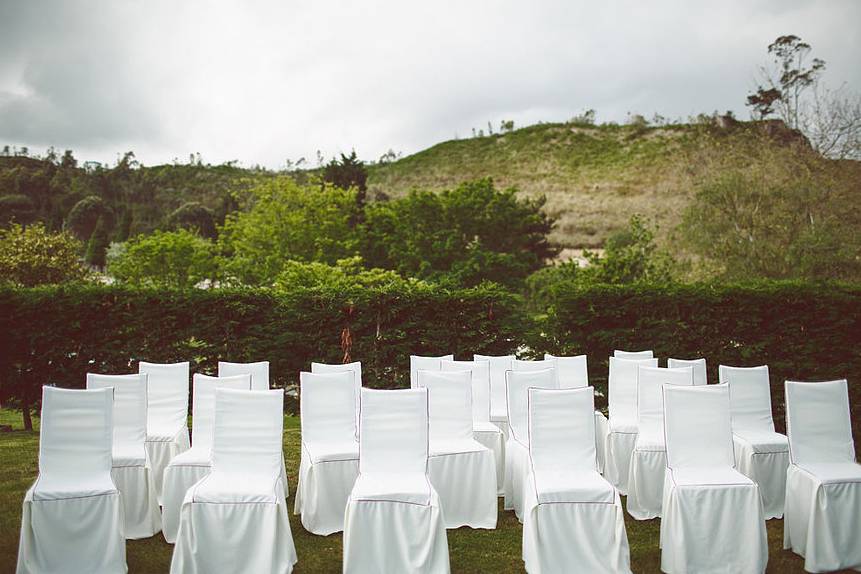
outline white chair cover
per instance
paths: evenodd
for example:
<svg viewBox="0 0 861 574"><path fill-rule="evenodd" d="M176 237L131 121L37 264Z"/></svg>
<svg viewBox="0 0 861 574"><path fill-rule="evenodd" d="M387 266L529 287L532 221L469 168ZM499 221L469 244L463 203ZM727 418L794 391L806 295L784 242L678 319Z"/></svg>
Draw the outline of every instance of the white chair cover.
<svg viewBox="0 0 861 574"><path fill-rule="evenodd" d="M486 360L460 361L449 360L442 360L441 365L442 372L469 370L472 374L473 435L475 440L493 452L495 461L497 481L497 492L499 496L503 494L505 436L501 429L491 421L491 403L490 362Z"/></svg>
<svg viewBox="0 0 861 574"><path fill-rule="evenodd" d="M294 505L294 514L301 514L301 521L306 530L319 536L343 531L346 504L358 474L359 448L357 439L356 396L355 374L347 369L340 372L316 373L300 372L300 401L302 445L298 487Z"/></svg>
<svg viewBox="0 0 861 574"><path fill-rule="evenodd" d="M224 378L240 375L249 375L251 379L251 390L270 390L269 371L269 362L265 361L241 363L218 361L218 377Z"/></svg>
<svg viewBox="0 0 861 574"><path fill-rule="evenodd" d="M555 369L556 365L556 361L554 357L549 359L546 358L542 360L526 360L512 359L512 371L523 372L539 371L549 369Z"/></svg>
<svg viewBox="0 0 861 574"><path fill-rule="evenodd" d="M628 482L630 462L638 431L637 398L637 385L638 367L643 366L658 367L658 358L626 359L610 356L608 381L609 427L605 448L604 476L625 496L628 491Z"/></svg>
<svg viewBox="0 0 861 574"><path fill-rule="evenodd" d="M620 497L615 489L598 474L595 444L594 388L551 390L533 388L528 391L530 475L526 492L526 507L523 531L523 557L528 573L571 571L574 564L579 572L630 572L629 551Z"/></svg>
<svg viewBox="0 0 861 574"><path fill-rule="evenodd" d="M861 570L861 545L858 540L861 529L861 467L856 462L852 432L847 380L816 383L786 381L787 430L791 456L791 463L788 469L784 526L784 548L790 549L805 558L804 568L811 573L847 569Z"/></svg>
<svg viewBox="0 0 861 574"><path fill-rule="evenodd" d="M668 467L664 484L661 529L662 558L661 569L669 574L685 572L735 572L764 573L768 558L767 539L758 485L733 468L734 462L728 388L724 385L700 386L664 385L664 424Z"/></svg>
<svg viewBox="0 0 861 574"><path fill-rule="evenodd" d="M514 510L517 517L522 523L524 508L524 490L527 486L527 480L530 470L528 446L529 442L528 411L528 389L533 388L554 389L558 387L554 368L537 371L508 371L506 375L507 381L507 396L509 419L509 429L506 450L504 485L504 510Z"/></svg>
<svg viewBox="0 0 861 574"><path fill-rule="evenodd" d="M35 482L24 495L16 574L72 573L123 573L127 572L122 507L119 492L111 479L112 457L113 389L73 390L43 387L39 461L39 474Z"/></svg>
<svg viewBox="0 0 861 574"><path fill-rule="evenodd" d="M190 448L187 424L189 387L189 362L184 362L173 364L159 364L140 361L139 366L139 373L148 375L147 441L146 446L155 482L159 503L163 503L162 496L163 472L172 458Z"/></svg>
<svg viewBox="0 0 861 574"><path fill-rule="evenodd" d="M507 406L505 374L507 371L512 370L512 363L515 358L513 355L497 356L492 356L476 354L472 357L476 361L487 361L489 365L490 386L491 420L504 434L507 433Z"/></svg>
<svg viewBox="0 0 861 574"><path fill-rule="evenodd" d="M705 358L701 358L688 360L682 359L668 358L668 368L679 368L690 367L693 371L694 385L707 385L707 363Z"/></svg>
<svg viewBox="0 0 861 574"><path fill-rule="evenodd" d="M427 475L429 430L428 425L428 390L418 388L406 390L382 390L362 389L360 429L360 473L349 499L345 515L343 572L347 574L373 572L382 574L412 572L446 573L450 571L446 531L438 496Z"/></svg>
<svg viewBox="0 0 861 574"><path fill-rule="evenodd" d="M640 366L638 370L637 392L638 424L638 433L631 459L628 482L627 512L636 520L647 520L661 516L662 493L666 464L666 451L663 427L663 402L662 387L666 384L694 386L693 370L688 367L678 369Z"/></svg>
<svg viewBox="0 0 861 574"><path fill-rule="evenodd" d="M238 572L267 572L290 573L297 560L291 532L283 482L283 390L257 391L216 388L211 454L211 472L188 490L181 509L180 527L171 565L171 573Z"/></svg>
<svg viewBox="0 0 861 574"><path fill-rule="evenodd" d="M417 388L417 371L422 370L437 371L441 370L441 360L453 360L454 358L453 354L447 354L449 355L437 356L424 356L410 355L410 380L411 388Z"/></svg>
<svg viewBox="0 0 861 574"><path fill-rule="evenodd" d="M357 442L359 438L358 427L361 391L363 383L361 362L357 361L355 362L340 364L331 364L311 362L311 373L322 374L348 372L353 373L355 390L356 404L356 433L355 438Z"/></svg>
<svg viewBox="0 0 861 574"><path fill-rule="evenodd" d="M215 413L215 398L216 388L228 388L240 390L251 390L252 380L250 373L231 376L215 377L197 373L193 377L192 414L192 445L190 449L174 457L165 468L163 478L163 535L166 541L171 544L176 541L179 527L181 507L187 491L195 484L210 472L212 436Z"/></svg>
<svg viewBox="0 0 861 574"><path fill-rule="evenodd" d="M789 464L789 448L786 436L775 432L772 414L768 366L744 368L719 365L720 383L729 385L735 455L738 470L759 484L766 519L783 517L787 470Z"/></svg>
<svg viewBox="0 0 861 574"><path fill-rule="evenodd" d="M613 356L617 358L633 360L649 359L654 358L654 354L652 350L634 351L614 350Z"/></svg>
<svg viewBox="0 0 861 574"><path fill-rule="evenodd" d="M112 479L120 492L124 513L124 530L126 539L149 538L161 530L161 517L153 475L146 453L147 391L147 375L140 374L118 375L107 375L87 373L87 389L113 388L113 416Z"/></svg>
<svg viewBox="0 0 861 574"><path fill-rule="evenodd" d="M473 376L471 371L427 371L419 370L417 378L418 387L428 389L429 433L429 451L428 472L431 483L439 495L446 527L454 529L463 526L492 529L496 527L497 511L497 482L494 454L473 438L472 380Z"/></svg>

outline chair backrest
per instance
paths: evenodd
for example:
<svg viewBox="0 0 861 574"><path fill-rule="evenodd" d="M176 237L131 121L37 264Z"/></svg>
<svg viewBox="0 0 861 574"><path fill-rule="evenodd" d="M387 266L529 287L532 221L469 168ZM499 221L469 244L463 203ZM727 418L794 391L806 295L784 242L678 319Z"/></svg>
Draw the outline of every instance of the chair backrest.
<svg viewBox="0 0 861 574"><path fill-rule="evenodd" d="M239 363L218 361L218 377L230 377L240 375L250 375L251 379L251 390L269 390L270 386L269 379L269 361L264 361L245 363Z"/></svg>
<svg viewBox="0 0 861 574"><path fill-rule="evenodd" d="M431 442L444 441L471 440L473 436L472 401L472 375L470 371L425 371L418 371L417 383L420 388L427 388L428 394L429 438Z"/></svg>
<svg viewBox="0 0 861 574"><path fill-rule="evenodd" d="M506 373L509 433L511 437L524 445L528 445L529 436L528 423L528 388L534 388L557 389L555 369L545 369L538 371L510 371Z"/></svg>
<svg viewBox="0 0 861 574"><path fill-rule="evenodd" d="M727 384L729 388L733 429L739 430L744 429L774 432L774 425L772 416L770 388L768 369L766 365L755 367L734 367L719 365L719 379L721 384Z"/></svg>
<svg viewBox="0 0 861 574"><path fill-rule="evenodd" d="M643 366L658 367L658 359L654 358L638 359L624 359L610 356L609 361L608 388L608 397L609 415L611 419L621 419L636 422L637 418L637 385L638 367Z"/></svg>
<svg viewBox="0 0 861 574"><path fill-rule="evenodd" d="M707 364L705 358L701 358L689 360L682 359L668 358L668 368L679 368L690 367L693 371L694 385L707 385Z"/></svg>
<svg viewBox="0 0 861 574"><path fill-rule="evenodd" d="M424 356L410 355L410 384L411 388L416 388L417 384L416 374L418 370L438 371L441 370L441 361L445 359L450 360L454 359L453 353L448 355L438 356Z"/></svg>
<svg viewBox="0 0 861 574"><path fill-rule="evenodd" d="M613 356L617 358L633 360L649 359L654 358L654 354L652 350L632 351L618 350L614 350Z"/></svg>
<svg viewBox="0 0 861 574"><path fill-rule="evenodd" d="M327 374L332 373L349 372L353 374L355 405L356 433L355 437L358 441L358 432L360 405L362 382L362 365L360 361L341 364L331 364L311 362L311 373Z"/></svg>
<svg viewBox="0 0 861 574"><path fill-rule="evenodd" d="M486 361L458 361L445 359L441 363L441 370L444 372L461 371L471 371L472 395L472 416L474 421L481 422L486 422L490 421L491 404L490 401L490 386L489 363Z"/></svg>
<svg viewBox="0 0 861 574"><path fill-rule="evenodd" d="M490 400L492 413L502 413L507 412L506 385L506 372L512 369L512 363L515 358L514 355L497 356L493 356L474 354L473 359L476 361L487 361L489 365L490 387Z"/></svg>
<svg viewBox="0 0 861 574"><path fill-rule="evenodd" d="M729 390L724 385L692 386L663 385L664 403L664 432L666 441L667 463L669 468L721 466L735 467L730 417Z"/></svg>
<svg viewBox="0 0 861 574"><path fill-rule="evenodd" d="M283 455L283 406L284 392L280 390L257 391L215 388L215 412L212 448L212 472L224 472L236 474L258 474L268 476L280 475Z"/></svg>
<svg viewBox="0 0 861 574"><path fill-rule="evenodd" d="M534 470L559 471L569 471L579 469L598 470L596 452L594 402L594 389L590 387L570 389L551 389L529 388L528 393L528 406L529 450Z"/></svg>
<svg viewBox="0 0 861 574"><path fill-rule="evenodd" d="M555 361L555 367L557 371L558 384L560 389L579 388L589 386L587 360L587 355L568 356L562 357L545 354L544 359Z"/></svg>
<svg viewBox="0 0 861 574"><path fill-rule="evenodd" d="M174 428L179 429L187 424L189 392L189 363L161 364L139 361L139 373L148 375L147 386L148 405L147 416L148 430L159 428Z"/></svg>
<svg viewBox="0 0 861 574"><path fill-rule="evenodd" d="M212 444L213 428L215 413L215 397L217 388L226 388L240 390L252 390L253 380L249 374L215 377L203 374L197 373L193 375L192 416L192 445L197 449L209 450Z"/></svg>
<svg viewBox="0 0 861 574"><path fill-rule="evenodd" d="M88 373L86 380L86 389L94 389L113 388L113 450L118 451L138 450L142 455L145 448L147 411L147 375L143 374L109 375Z"/></svg>
<svg viewBox="0 0 861 574"><path fill-rule="evenodd" d="M512 362L512 371L522 372L539 371L547 369L555 369L556 365L555 359L531 360L524 360L514 359Z"/></svg>
<svg viewBox="0 0 861 574"><path fill-rule="evenodd" d="M654 436L658 435L663 436L663 403L662 386L666 384L694 386L693 370L689 367L675 369L656 367L640 366L638 370L637 393L638 424L639 432L643 435Z"/></svg>
<svg viewBox="0 0 861 574"><path fill-rule="evenodd" d="M72 390L43 386L39 454L39 471L41 475L77 477L99 475L110 475L112 464L113 402L113 389Z"/></svg>
<svg viewBox="0 0 861 574"><path fill-rule="evenodd" d="M842 380L814 383L785 381L787 430L791 461L796 464L823 462L854 462L856 454L852 433L851 418L847 380Z"/></svg>
<svg viewBox="0 0 861 574"><path fill-rule="evenodd" d="M353 372L345 370L340 372L316 373L300 372L300 420L302 441L311 444L316 442L325 443L338 443L355 441L358 433L358 422L356 408L356 393L355 376Z"/></svg>
<svg viewBox="0 0 861 574"><path fill-rule="evenodd" d="M360 458L359 467L360 473L378 472L387 473L427 472L429 430L428 426L428 390L423 388L396 390L379 390L363 388L361 401L360 444Z"/></svg>

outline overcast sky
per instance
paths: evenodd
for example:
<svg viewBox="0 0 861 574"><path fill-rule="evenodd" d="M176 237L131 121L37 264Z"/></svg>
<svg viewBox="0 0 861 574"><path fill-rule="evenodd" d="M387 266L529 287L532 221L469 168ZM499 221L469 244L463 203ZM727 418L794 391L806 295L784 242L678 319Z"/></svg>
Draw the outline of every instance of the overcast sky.
<svg viewBox="0 0 861 574"><path fill-rule="evenodd" d="M313 163L318 149L327 157L354 147L363 159L375 159L390 148L408 154L508 119L521 126L542 121L562 121L588 108L597 109L598 121L624 121L628 112L673 117L729 109L745 119L744 97L756 80L757 65L767 60L766 47L779 34L799 34L827 64L826 82L861 90L861 0L588 1L560 0L471 1L250 1L124 0L84 1L0 0L0 144L23 146L42 154L48 146L73 149L79 159L115 162L119 152L131 150L147 165L185 159L195 151L212 164L232 160L275 168L304 156Z"/></svg>

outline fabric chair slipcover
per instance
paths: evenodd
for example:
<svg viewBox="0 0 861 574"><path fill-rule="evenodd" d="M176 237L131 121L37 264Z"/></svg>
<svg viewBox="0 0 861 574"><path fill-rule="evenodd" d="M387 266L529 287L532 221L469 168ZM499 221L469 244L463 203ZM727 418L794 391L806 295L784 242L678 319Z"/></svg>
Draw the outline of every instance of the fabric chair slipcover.
<svg viewBox="0 0 861 574"><path fill-rule="evenodd" d="M632 351L618 350L614 350L613 356L617 358L632 360L636 360L649 359L654 358L654 354L652 350Z"/></svg>
<svg viewBox="0 0 861 574"><path fill-rule="evenodd" d="M215 414L215 398L216 388L228 388L240 390L250 390L252 383L251 374L242 374L233 376L215 377L196 373L193 377L192 413L192 445L190 449L174 457L165 469L163 479L163 534L166 541L172 543L176 542L180 518L180 512L187 490L210 472L213 425Z"/></svg>
<svg viewBox="0 0 861 574"><path fill-rule="evenodd" d="M658 358L624 359L610 356L608 382L609 422L605 448L604 476L625 496L628 491L628 482L630 462L638 431L637 398L637 383L638 367L643 366L658 367Z"/></svg>
<svg viewBox="0 0 861 574"><path fill-rule="evenodd" d="M630 464L628 483L627 511L636 520L646 520L661 516L662 494L666 464L666 448L663 430L663 403L662 386L668 384L694 386L693 370L689 367L679 368L665 368L640 366L638 370L637 393L638 432Z"/></svg>
<svg viewBox="0 0 861 574"><path fill-rule="evenodd" d="M360 407L361 390L363 382L362 375L362 365L360 361L340 364L332 364L311 362L311 373L318 374L349 372L353 373L355 390L356 404L356 433L355 438L357 442L359 438L358 426Z"/></svg>
<svg viewBox="0 0 861 574"><path fill-rule="evenodd" d="M719 382L729 386L733 435L736 461L738 470L759 484L766 519L783 517L787 470L789 463L789 450L787 436L775 432L772 414L768 366L745 368L719 365Z"/></svg>
<svg viewBox="0 0 861 574"><path fill-rule="evenodd" d="M669 358L667 366L669 368L681 368L688 367L692 368L693 372L694 385L707 385L707 364L705 358L693 359L689 360L681 359Z"/></svg>
<svg viewBox="0 0 861 574"><path fill-rule="evenodd" d="M251 390L270 390L269 373L269 361L264 361L245 363L239 363L218 361L218 377L231 377L239 375L249 375L251 378Z"/></svg>
<svg viewBox="0 0 861 574"><path fill-rule="evenodd" d="M525 360L513 359L512 364L512 370L515 371L522 372L539 371L549 369L555 369L556 365L555 358L546 359L546 358L541 360Z"/></svg>
<svg viewBox="0 0 861 574"><path fill-rule="evenodd" d="M291 531L283 481L283 390L259 391L216 388L211 453L211 472L189 489L182 504L179 530L171 564L171 573L233 573L262 572L284 574L291 572L297 559Z"/></svg>
<svg viewBox="0 0 861 574"><path fill-rule="evenodd" d="M515 358L514 355L492 356L478 354L474 354L473 360L478 361L487 361L489 365L490 388L491 416L490 420L500 429L507 438L508 423L506 389L506 372L512 369L512 363Z"/></svg>
<svg viewBox="0 0 861 574"><path fill-rule="evenodd" d="M417 385L428 390L429 431L429 449L428 474L432 485L439 495L444 521L447 528L469 527L492 529L496 527L497 513L497 483L495 459L493 453L474 439L473 428L472 389L472 371L428 371L418 370Z"/></svg>
<svg viewBox="0 0 861 574"><path fill-rule="evenodd" d="M428 420L428 394L426 388L404 390L382 390L362 389L361 406L359 475L347 504L343 542L343 570L345 574L358 573L399 574L409 572L446 573L450 571L446 532L439 497L429 480L427 472L429 435Z"/></svg>
<svg viewBox="0 0 861 574"><path fill-rule="evenodd" d="M504 487L504 510L514 510L517 517L522 523L524 508L524 491L527 487L527 480L530 472L529 453L528 406L528 389L535 388L556 389L557 385L555 369L546 369L538 371L507 371L507 395L509 418L509 430L506 448Z"/></svg>
<svg viewBox="0 0 861 574"><path fill-rule="evenodd" d="M301 454L299 474L299 483L294 504L294 514L301 514L301 521L306 530L316 535L325 535L343 531L346 505L358 474L359 446L357 439L356 397L355 373L346 369L340 372L314 373L300 372Z"/></svg>
<svg viewBox="0 0 861 574"><path fill-rule="evenodd" d="M497 479L497 494L501 496L503 492L505 435L497 425L491 422L490 365L489 361L466 361L444 360L440 363L442 371L470 371L472 375L473 434L475 440L492 451L494 455Z"/></svg>
<svg viewBox="0 0 861 574"><path fill-rule="evenodd" d="M804 568L811 573L847 569L861 570L861 467L857 464L852 432L847 380L814 383L786 381L785 385L786 397L787 431L792 462L788 468L784 528L784 546L805 558Z"/></svg>
<svg viewBox="0 0 861 574"><path fill-rule="evenodd" d="M155 482L158 501L162 504L162 490L164 470L172 458L190 448L187 423L189 386L189 363L159 364L140 361L139 366L139 373L148 375L147 386L148 403L147 416L147 437L146 446Z"/></svg>
<svg viewBox="0 0 861 574"><path fill-rule="evenodd" d="M138 374L120 375L107 375L88 373L86 383L88 389L113 388L113 415L112 478L121 495L124 514L124 530L126 539L138 539L151 537L160 531L162 523L153 474L146 452L147 375Z"/></svg>
<svg viewBox="0 0 861 574"><path fill-rule="evenodd" d="M441 370L441 360L454 360L453 354L440 356L426 356L410 355L410 384L411 388L417 388L417 374L418 370L422 370L437 371Z"/></svg>
<svg viewBox="0 0 861 574"><path fill-rule="evenodd" d="M630 558L623 511L619 494L598 472L595 447L594 388L551 390L533 388L528 391L529 454L531 470L526 490L525 514L523 530L523 559L530 574L577 571L610 573L630 572Z"/></svg>
<svg viewBox="0 0 861 574"><path fill-rule="evenodd" d="M662 549L661 569L668 574L687 572L708 573L763 573L768 559L767 537L760 496L756 483L735 469L730 414L729 391L725 385L697 386L663 385L664 425L668 466L664 485L660 537Z"/></svg>
<svg viewBox="0 0 861 574"><path fill-rule="evenodd" d="M74 573L123 573L127 571L121 496L111 478L112 460L113 389L73 390L43 387L39 453L39 473L35 482L26 493L24 499L18 553L17 574Z"/></svg>

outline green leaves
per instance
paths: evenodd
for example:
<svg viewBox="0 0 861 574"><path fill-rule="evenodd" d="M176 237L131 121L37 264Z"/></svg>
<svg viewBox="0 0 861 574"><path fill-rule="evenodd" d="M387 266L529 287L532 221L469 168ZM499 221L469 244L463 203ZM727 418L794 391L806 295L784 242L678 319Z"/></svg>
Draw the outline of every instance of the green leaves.
<svg viewBox="0 0 861 574"><path fill-rule="evenodd" d="M6 229L0 229L0 284L7 283L18 286L28 287L82 280L88 277L88 271L80 262L78 255L82 248L80 242L65 232L49 233L42 223L36 223L25 228L18 224L13 224Z"/></svg>
<svg viewBox="0 0 861 574"><path fill-rule="evenodd" d="M192 288L205 280L214 280L217 275L217 260L213 243L188 230L182 229L176 231L168 232L157 231L150 235L142 235L131 240L118 249L109 251L108 271L118 282L138 286L149 286L185 289Z"/></svg>

